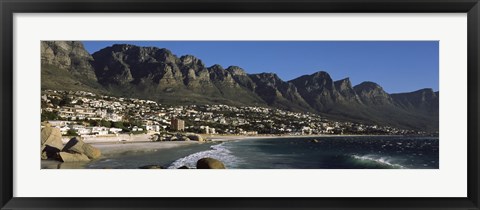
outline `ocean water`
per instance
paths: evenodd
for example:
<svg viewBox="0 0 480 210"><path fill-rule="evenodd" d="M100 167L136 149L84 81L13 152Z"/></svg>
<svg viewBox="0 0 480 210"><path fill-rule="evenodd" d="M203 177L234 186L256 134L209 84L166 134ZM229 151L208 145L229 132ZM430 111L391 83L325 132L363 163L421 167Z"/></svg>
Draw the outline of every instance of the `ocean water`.
<svg viewBox="0 0 480 210"><path fill-rule="evenodd" d="M194 169L198 160L205 157L215 158L223 162L228 169L439 169L439 142L438 137L414 137L392 136L330 136L328 137L297 137L279 138L249 139L221 142L213 142L198 144L188 144L178 147L166 149L157 149L148 143L138 148L132 148L123 152L105 156L101 159L87 163L63 163L55 161L42 161L42 168L69 169L81 168L94 169L135 169L148 165L158 165L171 169L186 166Z"/></svg>
<svg viewBox="0 0 480 210"><path fill-rule="evenodd" d="M315 137L256 139L250 139L225 142L210 146L209 149L191 154L178 159L169 164L168 168L177 168L183 166L194 168L197 160L204 157L211 157L221 161L230 169L439 169L439 142L438 137L414 137L392 136L335 136L333 137Z"/></svg>

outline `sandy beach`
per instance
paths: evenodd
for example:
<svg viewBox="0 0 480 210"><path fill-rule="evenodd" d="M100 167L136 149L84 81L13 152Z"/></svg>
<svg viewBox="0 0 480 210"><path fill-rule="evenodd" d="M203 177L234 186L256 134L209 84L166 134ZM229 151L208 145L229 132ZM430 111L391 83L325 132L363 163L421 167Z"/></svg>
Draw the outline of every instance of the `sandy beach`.
<svg viewBox="0 0 480 210"><path fill-rule="evenodd" d="M101 150L103 156L109 156L116 155L124 153L130 153L133 151L149 152L153 152L164 149L168 149L185 146L197 144L202 144L202 142L194 141L166 141L164 142L126 142L108 143L102 142L104 143L92 143L91 145Z"/></svg>
<svg viewBox="0 0 480 210"><path fill-rule="evenodd" d="M151 138L152 134L138 134L134 135L124 134L108 134L110 135L98 136L93 135L89 136L85 136L79 137L86 143L111 143L130 142L151 142ZM64 144L68 142L73 137L69 136L65 136L61 138Z"/></svg>

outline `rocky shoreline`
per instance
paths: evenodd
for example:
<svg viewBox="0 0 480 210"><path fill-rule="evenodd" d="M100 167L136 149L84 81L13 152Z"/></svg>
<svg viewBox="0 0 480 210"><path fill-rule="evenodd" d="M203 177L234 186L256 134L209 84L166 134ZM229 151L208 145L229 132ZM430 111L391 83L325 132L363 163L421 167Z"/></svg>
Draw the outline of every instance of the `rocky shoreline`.
<svg viewBox="0 0 480 210"><path fill-rule="evenodd" d="M97 161L114 156L126 154L133 151L154 152L160 149L170 149L178 147L190 145L202 144L206 141L199 135L182 135L189 140L179 141L164 141L160 142L159 140L152 142L121 142L113 143L109 142L89 144L76 137L71 138L65 145L62 140L62 136L59 129L51 126L47 123L43 123L41 131L41 152L42 168L47 169L65 169L83 168L91 162ZM197 166L198 169L224 169L225 167L223 163L213 158L205 157L198 161ZM165 169L166 167L159 165L146 165L137 168L142 169ZM184 165L178 169L191 169Z"/></svg>
<svg viewBox="0 0 480 210"><path fill-rule="evenodd" d="M64 146L62 141L62 137L61 133L59 129L51 126L47 122L41 130L41 160L55 160L63 162L86 162L100 158L101 152L99 149L92 146L75 137L70 139Z"/></svg>

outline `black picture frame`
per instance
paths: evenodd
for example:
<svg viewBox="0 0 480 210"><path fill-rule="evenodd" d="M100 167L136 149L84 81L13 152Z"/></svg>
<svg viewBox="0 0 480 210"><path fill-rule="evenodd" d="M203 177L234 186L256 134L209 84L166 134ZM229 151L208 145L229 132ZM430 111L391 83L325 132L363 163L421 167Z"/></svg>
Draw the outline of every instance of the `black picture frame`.
<svg viewBox="0 0 480 210"><path fill-rule="evenodd" d="M82 209L341 209L479 209L479 154L480 150L478 140L479 128L478 124L479 114L479 54L479 23L480 5L478 0L335 0L231 0L227 1L217 0L91 0L61 0L0 0L2 24L1 22L1 75L0 96L1 100L0 127L1 140L0 147L1 162L0 169L0 209L67 209L71 208ZM134 198L36 198L13 197L13 139L13 111L16 107L13 103L13 40L13 14L18 13L87 13L200 13L204 12L215 13L325 13L467 13L468 23L468 161L468 196L464 198L319 198Z"/></svg>

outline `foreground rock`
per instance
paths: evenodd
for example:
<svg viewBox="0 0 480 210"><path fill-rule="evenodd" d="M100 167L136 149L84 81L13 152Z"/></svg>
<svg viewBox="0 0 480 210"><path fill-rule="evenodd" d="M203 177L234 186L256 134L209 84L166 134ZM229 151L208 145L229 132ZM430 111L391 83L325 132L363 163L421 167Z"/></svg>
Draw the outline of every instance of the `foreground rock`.
<svg viewBox="0 0 480 210"><path fill-rule="evenodd" d="M179 140L182 141L190 141L190 138L189 138L185 136L183 136L179 137Z"/></svg>
<svg viewBox="0 0 480 210"><path fill-rule="evenodd" d="M65 152L59 152L59 156L61 161L66 162L86 162L91 160L85 155L83 154L77 154L79 153L74 154Z"/></svg>
<svg viewBox="0 0 480 210"><path fill-rule="evenodd" d="M174 133L162 132L164 133L154 134L150 137L151 142L152 141L197 141L202 142L207 141L201 135L194 133Z"/></svg>
<svg viewBox="0 0 480 210"><path fill-rule="evenodd" d="M225 169L225 168L224 164L220 161L212 158L203 158L199 160L198 160L196 165L197 169Z"/></svg>
<svg viewBox="0 0 480 210"><path fill-rule="evenodd" d="M66 152L83 154L85 155L90 159L96 159L100 157L102 152L98 149L90 145L85 143L81 140L76 138L72 138L64 147L62 151Z"/></svg>
<svg viewBox="0 0 480 210"><path fill-rule="evenodd" d="M191 134L187 136L189 137L188 138L191 140L196 141L203 142L204 140L201 135L197 134Z"/></svg>
<svg viewBox="0 0 480 210"><path fill-rule="evenodd" d="M41 159L44 160L50 159L51 160L59 160L65 162L79 162L88 161L99 158L101 155L101 151L98 149L76 138L72 138L64 147L62 140L62 136L59 128L52 127L47 123L42 123L43 128L41 130Z"/></svg>
<svg viewBox="0 0 480 210"><path fill-rule="evenodd" d="M41 130L41 159L54 159L58 157L58 152L62 151L63 145L62 138L60 130L57 128L52 127L48 124L44 124L46 125Z"/></svg>

